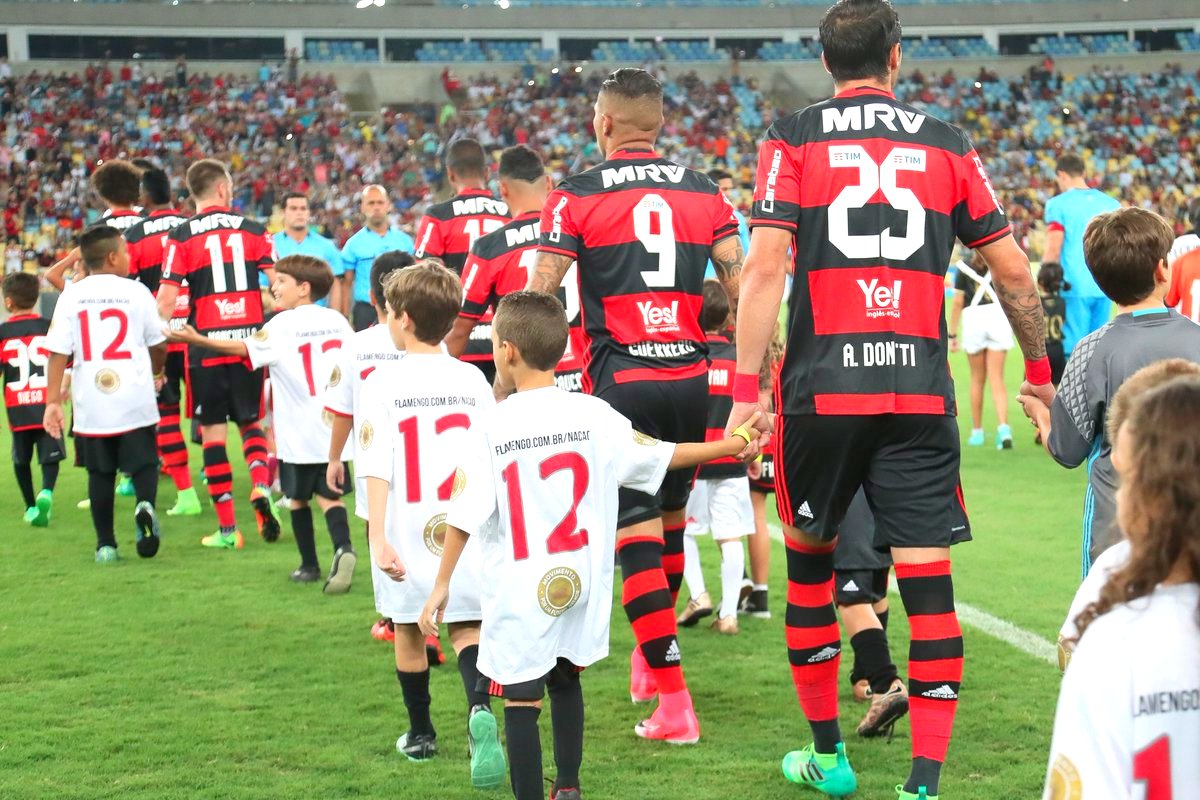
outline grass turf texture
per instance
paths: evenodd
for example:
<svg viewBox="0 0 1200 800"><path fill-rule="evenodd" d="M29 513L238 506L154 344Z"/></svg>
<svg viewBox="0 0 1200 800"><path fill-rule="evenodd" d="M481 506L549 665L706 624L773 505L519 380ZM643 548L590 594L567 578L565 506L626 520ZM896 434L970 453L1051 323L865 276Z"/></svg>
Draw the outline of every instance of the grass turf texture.
<svg viewBox="0 0 1200 800"><path fill-rule="evenodd" d="M484 794L471 789L467 770L464 698L453 658L433 674L432 689L440 754L428 764L410 764L393 750L407 724L389 646L368 638L374 616L367 564L361 560L354 591L343 597L323 597L319 585L295 586L286 577L299 561L286 523L282 541L268 546L255 536L243 465L237 482L238 514L249 543L243 552L210 552L198 540L216 528L207 497L204 516L182 520L163 517L163 550L150 562L135 557L131 499L116 498L121 564L92 564L94 542L89 516L73 506L85 494L83 472L64 466L50 529L25 528L18 494L10 479L0 507L3 530L0 615L0 798L26 798L190 798L507 797L507 787ZM783 641L785 574L782 545L775 546L771 568L773 620L742 619L742 636L725 639L701 627L681 632L685 670L696 700L704 738L698 747L678 748L638 740L631 728L648 709L628 703L627 674L632 637L618 601L614 603L612 656L583 674L587 719L582 785L589 798L742 798L817 797L815 793L786 783L778 769L782 754L811 740L791 686ZM1063 471L1032 445L1032 433L1013 402L1009 414L1017 436L1015 451L997 452L991 439L995 417L987 415L988 447L964 449L963 479L977 541L954 549L957 597L1053 641L1077 580L1083 474ZM1040 793L1059 678L1056 669L968 627L962 700L940 796L954 800L1035 797ZM909 723L903 719L892 742L859 740L852 734L862 712L842 680L842 724L859 778L859 799L894 798L891 787L905 778L909 756ZM891 636L894 656L905 674L908 625L896 601ZM710 590L719 595L718 553L708 540L700 542ZM541 716L547 777L554 773L548 711ZM956 354L951 361L965 399L966 358ZM316 514L323 569L331 562L320 514ZM1018 388L1020 357L1009 359L1010 395ZM174 490L165 479L160 486L160 510L173 503ZM361 523L355 523L354 540L365 555Z"/></svg>

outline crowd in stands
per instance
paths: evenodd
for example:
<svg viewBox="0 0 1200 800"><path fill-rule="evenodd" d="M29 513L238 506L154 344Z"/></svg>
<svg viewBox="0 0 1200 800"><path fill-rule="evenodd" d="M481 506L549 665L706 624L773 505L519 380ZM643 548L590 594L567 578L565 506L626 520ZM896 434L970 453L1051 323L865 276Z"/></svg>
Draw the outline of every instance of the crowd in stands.
<svg viewBox="0 0 1200 800"><path fill-rule="evenodd" d="M444 143L468 135L497 150L521 142L541 149L555 181L600 160L592 136L593 101L604 74L529 65L507 79L494 73L462 79L443 73L449 102L370 116L352 114L332 77L264 68L251 77L192 73L182 61L170 75L100 64L75 74L33 73L0 81L0 181L7 269L49 265L71 245L74 235L99 214L100 205L86 193L87 174L104 158L145 156L159 161L181 188L184 165L205 155L230 162L237 184L236 207L279 226L278 201L287 191L308 191L316 226L340 244L359 227L356 195L365 184L380 183L392 188L396 226L411 226L441 187ZM1043 204L1055 191L1053 163L1062 151L1082 153L1096 184L1125 203L1153 207L1183 230L1186 200L1198 186L1194 153L1200 142L1200 75L1172 65L1147 76L1107 68L1072 77L1055 71L1049 60L1019 79L1002 80L985 69L971 75L911 73L896 90L901 98L966 129L981 155L1021 239L1034 258L1040 255ZM734 175L744 211L749 207L758 139L780 112L752 80L737 76L706 82L692 72L672 73L668 64L653 67L666 89L667 121L659 146L668 157L698 168L723 167Z"/></svg>

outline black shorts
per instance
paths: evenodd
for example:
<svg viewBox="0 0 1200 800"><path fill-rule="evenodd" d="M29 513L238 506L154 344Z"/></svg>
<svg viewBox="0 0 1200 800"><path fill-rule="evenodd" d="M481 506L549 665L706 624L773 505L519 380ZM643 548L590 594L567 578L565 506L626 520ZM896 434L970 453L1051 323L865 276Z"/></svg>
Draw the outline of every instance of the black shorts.
<svg viewBox="0 0 1200 800"><path fill-rule="evenodd" d="M487 360L466 361L479 369L488 383L488 385L493 385L495 380L496 372L495 364L490 355Z"/></svg>
<svg viewBox="0 0 1200 800"><path fill-rule="evenodd" d="M756 492L762 494L772 494L775 490L775 467L773 453L767 452L762 454L761 461L762 471L760 477L756 479L750 478L750 488L752 492Z"/></svg>
<svg viewBox="0 0 1200 800"><path fill-rule="evenodd" d="M838 539L834 555L834 571L865 571L886 570L892 566L891 554L885 545L881 551L876 542L876 527L873 513L867 500L864 491L860 488L855 494L838 529Z"/></svg>
<svg viewBox="0 0 1200 800"><path fill-rule="evenodd" d="M279 461L279 480L282 494L290 499L307 502L315 495L331 500L340 500L344 495L329 488L326 481L327 464L295 464ZM344 463L346 494L351 494L353 490L353 480L349 464Z"/></svg>
<svg viewBox="0 0 1200 800"><path fill-rule="evenodd" d="M887 597L887 592L890 568L874 570L835 570L834 576L835 584L835 597L837 605L842 606L873 604Z"/></svg>
<svg viewBox="0 0 1200 800"><path fill-rule="evenodd" d="M611 385L597 391L597 395L629 419L635 430L660 440L671 442L704 442L707 420L708 382L707 373L696 377L673 381L642 381ZM678 511L686 507L696 469L690 467L668 472L658 493L650 495L623 488L619 489L619 506L618 527L623 528L661 516L662 511Z"/></svg>
<svg viewBox="0 0 1200 800"><path fill-rule="evenodd" d="M230 421L240 425L256 422L262 418L264 372L260 369L252 370L240 363L230 363L203 367L194 367L189 372L189 382L194 404L194 417L202 425L219 425Z"/></svg>
<svg viewBox="0 0 1200 800"><path fill-rule="evenodd" d="M160 405L180 405L182 398L181 385L186 379L186 357L184 352L168 352L164 366L165 382L158 394L158 401Z"/></svg>
<svg viewBox="0 0 1200 800"><path fill-rule="evenodd" d="M559 658L554 668L548 673L540 678L515 684L501 685L484 676L479 679L476 687L477 691L508 700L533 702L541 700L547 687L555 688L568 685L579 680L579 674L584 670L563 658Z"/></svg>
<svg viewBox="0 0 1200 800"><path fill-rule="evenodd" d="M105 474L123 473L132 475L147 467L155 467L158 462L156 442L156 425L151 425L113 436L93 436L75 435L76 448L83 466L90 472Z"/></svg>
<svg viewBox="0 0 1200 800"><path fill-rule="evenodd" d="M51 437L43 428L34 428L12 432L12 458L15 465L27 465L32 462L33 454L36 449L39 464L44 465L63 461L66 456L65 441Z"/></svg>
<svg viewBox="0 0 1200 800"><path fill-rule="evenodd" d="M946 547L971 538L959 477L960 457L959 434L955 417L926 415L821 416L813 415L777 415L775 443L777 505L781 521L823 541L834 540L857 490L862 487L875 517L875 548L910 547Z"/></svg>

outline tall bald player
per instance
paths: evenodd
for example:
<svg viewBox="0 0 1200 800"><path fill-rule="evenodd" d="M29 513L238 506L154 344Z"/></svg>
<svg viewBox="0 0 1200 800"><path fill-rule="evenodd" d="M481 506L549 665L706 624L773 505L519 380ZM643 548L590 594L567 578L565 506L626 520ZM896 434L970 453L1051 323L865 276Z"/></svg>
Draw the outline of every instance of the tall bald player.
<svg viewBox="0 0 1200 800"><path fill-rule="evenodd" d="M568 178L549 196L541 217L541 245L529 289L556 292L573 261L578 261L577 277L589 352L583 380L584 390L605 400L631 420L636 430L667 441L696 442L704 440L707 396L707 342L699 321L705 270L710 257L732 303L736 306L743 255L733 208L709 177L666 160L653 150L663 122L662 85L643 69L619 69L604 82L595 105L594 126L597 144L607 160L591 170ZM640 737L687 744L699 740L699 729L682 671L673 607L682 579L684 514L693 472L687 470L669 473L658 495L621 489L617 548L624 578L623 602L638 644L631 659L631 695L636 703L659 697L659 709L634 729Z"/></svg>

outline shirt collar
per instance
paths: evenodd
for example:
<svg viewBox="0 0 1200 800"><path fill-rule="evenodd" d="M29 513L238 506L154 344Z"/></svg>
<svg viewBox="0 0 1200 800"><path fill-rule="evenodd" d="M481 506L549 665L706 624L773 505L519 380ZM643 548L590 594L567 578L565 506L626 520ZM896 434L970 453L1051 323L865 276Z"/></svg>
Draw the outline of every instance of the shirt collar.
<svg viewBox="0 0 1200 800"><path fill-rule="evenodd" d="M654 149L638 148L629 149L623 148L611 153L606 160L654 159L659 157L657 153Z"/></svg>
<svg viewBox="0 0 1200 800"><path fill-rule="evenodd" d="M833 96L839 99L857 97L865 95L873 95L887 97L895 100L895 95L891 92L877 87L869 86L855 86L841 91Z"/></svg>

